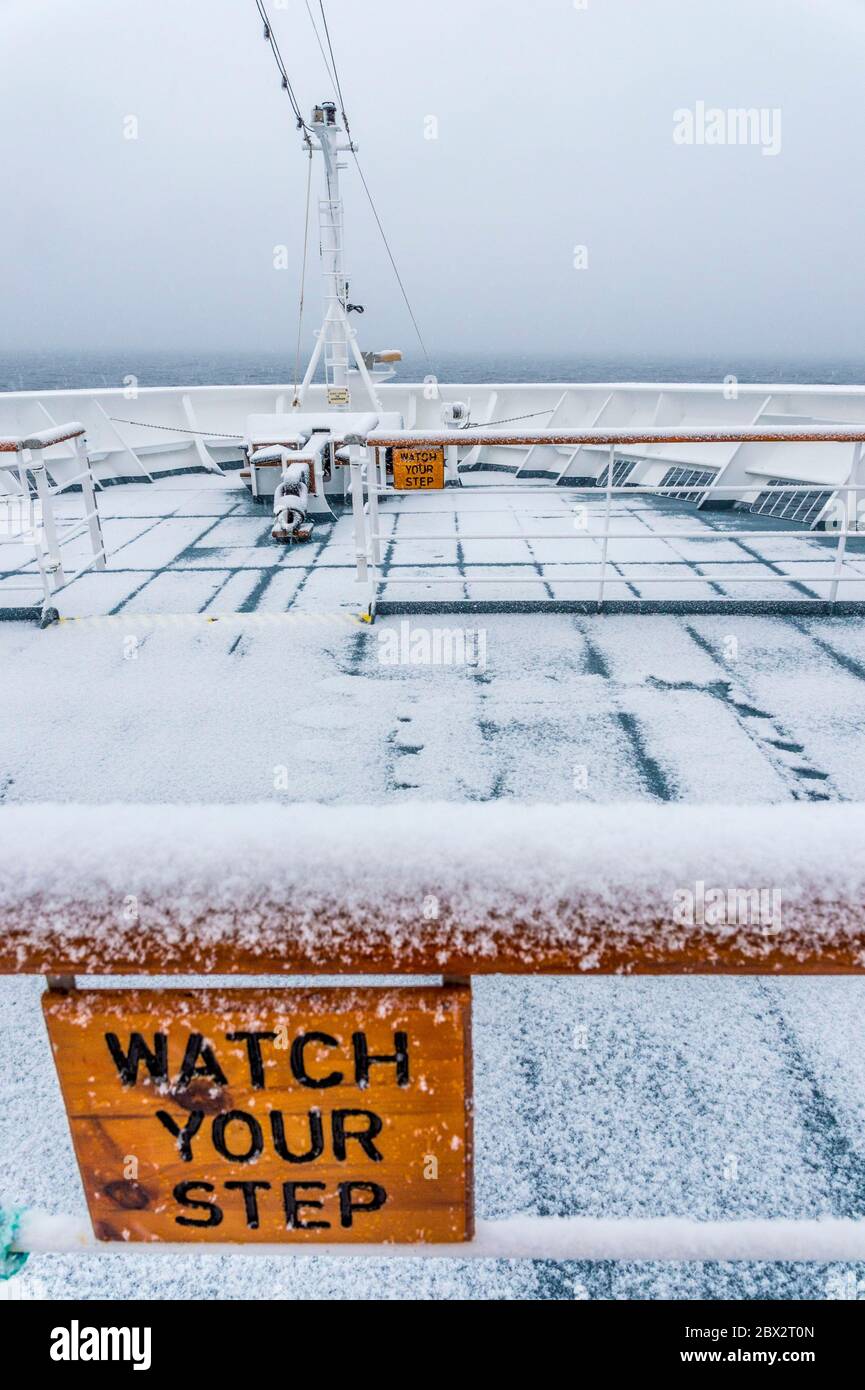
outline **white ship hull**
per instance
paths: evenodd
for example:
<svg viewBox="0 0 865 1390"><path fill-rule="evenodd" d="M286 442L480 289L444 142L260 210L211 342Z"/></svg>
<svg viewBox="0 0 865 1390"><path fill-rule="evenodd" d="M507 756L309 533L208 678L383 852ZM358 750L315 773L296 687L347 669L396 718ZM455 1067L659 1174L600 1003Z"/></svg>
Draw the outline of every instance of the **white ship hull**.
<svg viewBox="0 0 865 1390"><path fill-rule="evenodd" d="M549 427L707 427L844 426L865 427L865 387L809 385L618 383L447 383L390 383L377 386L383 412L399 414L406 429L434 429L441 425L443 403L463 402L473 425L482 426L524 417L526 425ZM103 485L122 480L139 482L196 469L218 472L239 465L248 417L258 414L291 415L292 386L208 386L108 389L0 393L0 435L24 434L74 419L84 423L95 477ZM659 486L673 469L698 470L704 505L711 502L714 487L724 488L724 501L754 498L773 480L834 491L850 479L854 445L829 443L690 443L632 446L621 452L622 461L636 464L627 473L628 486ZM521 478L580 484L603 476L609 452L604 446L535 445L531 446L478 446L460 451L460 468L504 469ZM74 468L74 449L64 444L45 453L57 481ZM304 404L304 412L328 412L325 387L310 386Z"/></svg>

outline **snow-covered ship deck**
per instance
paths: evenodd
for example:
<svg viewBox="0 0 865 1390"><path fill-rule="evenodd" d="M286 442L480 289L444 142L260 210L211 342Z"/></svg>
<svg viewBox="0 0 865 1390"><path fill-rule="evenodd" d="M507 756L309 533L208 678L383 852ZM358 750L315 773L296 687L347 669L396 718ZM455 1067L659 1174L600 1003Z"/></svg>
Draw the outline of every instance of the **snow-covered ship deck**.
<svg viewBox="0 0 865 1390"><path fill-rule="evenodd" d="M372 800L394 794L423 798L626 799L643 796L704 801L776 801L788 796L865 798L865 766L858 754L865 703L865 625L849 618L739 613L616 615L485 613L461 619L420 614L361 622L349 512L317 531L311 544L285 547L270 542L267 515L232 478L192 476L105 490L100 497L109 568L74 580L62 593L63 622L43 633L29 624L0 624L8 730L5 774L9 800L239 800L274 795L273 764L288 763L290 798ZM753 542L717 539L730 513L696 512L690 503L633 496L617 508L635 539L627 541L629 580L611 579L624 595L640 595L639 571L694 576L687 593L711 600L733 589L701 575L706 547L735 575L772 576L787 565L803 566L823 542L809 534ZM422 604L442 591L424 588L424 574L460 572L460 597L491 596L472 579L512 575L528 562L556 600L563 568L559 542L450 542L418 542L423 573L399 594ZM397 503L386 516L397 533L440 517L444 531L476 501L469 488ZM563 489L535 488L529 493L537 517L566 517L569 504ZM708 541L655 542L653 528L694 530L696 518ZM471 519L495 532L496 518L484 509ZM521 585L501 588L502 604L521 598ZM575 764L588 767L586 787L575 789ZM777 586L749 585L770 603ZM803 602L820 591L801 582Z"/></svg>
<svg viewBox="0 0 865 1390"><path fill-rule="evenodd" d="M365 591L355 583L356 556L350 509L342 510L334 524L318 524L311 543L286 547L272 543L267 513L254 502L233 471L221 476L202 473L160 478L158 483L103 488L98 498L107 555L107 571L86 573L63 590L59 606L63 617L262 614L348 616L364 608ZM384 544L380 574L389 601L407 611L489 604L505 609L539 603L549 607L582 600L592 609L602 537L604 496L544 483L509 482L499 473L468 473L458 489L390 498L380 511ZM698 510L689 499L652 495L636 489L613 497L604 592L606 605L669 607L678 605L801 603L804 611L828 599L835 545L832 531L791 531L789 520L747 512ZM841 602L865 599L865 538L847 541ZM0 551L0 608L6 587L21 580Z"/></svg>
<svg viewBox="0 0 865 1390"><path fill-rule="evenodd" d="M61 594L64 622L43 632L28 623L0 623L5 732L0 801L337 803L492 800L623 803L643 800L721 803L730 817L739 803L865 799L861 736L865 707L865 626L856 618L765 613L615 614L488 612L465 619L397 614L362 623L349 511L305 546L277 547L269 539L269 519L233 477L201 474L106 489L99 496L109 567L76 580ZM475 982L478 1214L685 1215L699 1217L861 1215L865 1189L862 1125L865 983L855 979L489 979ZM844 1267L468 1263L425 1264L411 1277L415 1295L602 1297L702 1295L824 1297L845 1279ZM9 1094L3 1138L4 1184L34 1205L79 1212L82 1199L54 1074L38 1019L38 981L2 980L3 1068ZM610 592L640 597L640 574L690 576L674 597L717 599L734 588L702 573L708 547L725 573L769 578L787 566L807 566L824 542L813 536L725 540L731 514L635 494L615 502L627 540L628 581L610 571ZM470 511L472 527L514 529L508 496L476 497L485 477L475 474L463 489L387 505L385 523L402 536L441 523L443 542L419 542L409 555L422 568L400 599L430 602L424 578L458 568L457 598L489 600L490 588L471 581L533 570L555 599L568 596L559 541L455 542L449 537ZM315 1296L346 1291L337 1266L200 1255L177 1264L147 1263L146 1284L167 1296ZM107 1255L91 1266L65 1256L40 1256L29 1268L51 1295L110 1284L116 1295L140 1291L144 1256ZM566 489L523 484L518 493L522 515L559 529L573 502ZM352 1269L352 1293L400 1296L405 1266L372 1260ZM437 648L434 635L469 623L473 642ZM706 539L656 541L653 530L706 530ZM737 517L734 525L770 530L766 517ZM755 584L747 593L771 601L778 586ZM522 597L519 585L501 588L502 604ZM44 1118L37 1132L26 1123L35 1106Z"/></svg>
<svg viewBox="0 0 865 1390"><path fill-rule="evenodd" d="M154 487L109 488L101 497L110 567L68 587L63 609L91 618L40 632L26 623L0 625L7 732L2 791L5 801L229 801L493 799L625 802L643 798L727 803L865 797L859 734L865 709L865 630L849 619L722 615L658 616L484 614L484 648L469 665L389 662L381 635L402 628L400 616L362 625L350 598L353 567L348 517L307 548L277 549L266 541L267 519L229 479L186 477ZM489 1216L521 1210L612 1215L678 1213L705 1216L860 1214L865 1182L858 1104L863 1078L850 1070L862 1050L863 983L855 980L490 980L477 982L479 1210ZM3 1163L9 1185L36 1203L76 1211L82 1203L53 1072L38 1027L36 981L3 981L11 1097ZM417 1274L414 1285L507 1296L590 1291L594 1296L703 1291L821 1296L842 1273L822 1266L788 1267L466 1266ZM169 1293L191 1280L198 1291L276 1287L287 1297L338 1286L338 1272L260 1261L224 1263L203 1253L176 1270L150 1265L147 1278ZM657 566L651 523L679 515L693 528L693 508L635 498L625 509ZM67 1257L42 1257L32 1268L52 1293L106 1276ZM800 563L808 535L754 555L730 543L735 566ZM399 1292L400 1271L376 1261L353 1274L353 1287ZM141 1261L107 1256L113 1288L134 1288ZM35 1101L46 1120L35 1138L23 1121ZM560 508L562 494L538 489L537 507ZM21 1020L34 1019L33 1043L21 1051ZM484 557L465 550L466 582ZM668 563L681 569L684 557L670 545ZM574 1053L577 1028L590 1042Z"/></svg>

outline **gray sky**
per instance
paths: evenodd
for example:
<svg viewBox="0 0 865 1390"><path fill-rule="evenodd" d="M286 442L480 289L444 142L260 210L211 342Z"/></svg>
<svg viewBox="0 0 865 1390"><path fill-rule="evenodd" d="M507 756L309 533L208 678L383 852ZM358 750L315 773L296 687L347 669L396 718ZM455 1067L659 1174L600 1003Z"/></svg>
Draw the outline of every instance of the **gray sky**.
<svg viewBox="0 0 865 1390"><path fill-rule="evenodd" d="M670 354L722 352L832 357L859 353L865 312L862 155L865 0L586 0L376 0L325 0L343 88L361 158L425 337L435 349ZM252 0L0 0L0 135L5 206L0 220L0 348L293 348L307 167ZM414 348L411 327L354 171L345 173L348 263L353 298L365 304L363 346ZM774 158L753 145L684 145L673 142L674 111L705 106L781 109L781 150ZM302 108L332 94L302 0L267 0ZM320 309L316 240L313 235L306 347ZM274 245L289 247L289 270L273 269ZM139 122L139 139L124 139L124 119L132 114ZM587 247L588 268L574 269L574 247ZM438 119L438 139L423 138L428 116Z"/></svg>

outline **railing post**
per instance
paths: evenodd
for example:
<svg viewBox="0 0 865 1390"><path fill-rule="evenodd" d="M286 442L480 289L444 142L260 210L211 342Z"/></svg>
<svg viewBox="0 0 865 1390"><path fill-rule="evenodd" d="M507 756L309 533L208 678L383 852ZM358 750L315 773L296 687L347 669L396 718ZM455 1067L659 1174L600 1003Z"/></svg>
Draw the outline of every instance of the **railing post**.
<svg viewBox="0 0 865 1390"><path fill-rule="evenodd" d="M53 496L46 477L43 455L41 450L32 450L28 467L34 478L41 511L41 529L45 539L49 563L48 567L52 577L52 588L55 590L66 582L60 551L59 541L53 508Z"/></svg>
<svg viewBox="0 0 865 1390"><path fill-rule="evenodd" d="M38 552L37 539L37 534L39 519L37 512L39 505L32 492L27 474L27 470L22 453L18 451L17 458L17 468L22 510L22 531L24 527L23 521L26 510L27 526L33 538L34 546Z"/></svg>
<svg viewBox="0 0 865 1390"><path fill-rule="evenodd" d="M100 517L98 511L91 465L84 435L79 435L75 441L76 456L81 466L82 491L85 503L86 517L93 553L96 558L95 569L106 570L106 555Z"/></svg>
<svg viewBox="0 0 865 1390"><path fill-rule="evenodd" d="M368 605L368 616L370 622L375 618L379 584L378 568L380 561L378 496L379 480L379 452L367 446L367 460L365 476L367 488L368 502L365 512L365 517L368 527L369 582Z"/></svg>
<svg viewBox="0 0 865 1390"><path fill-rule="evenodd" d="M368 579L368 542L364 509L361 452L358 446L350 446L350 479L352 510L354 525L356 564L357 568L356 582L361 583Z"/></svg>
<svg viewBox="0 0 865 1390"><path fill-rule="evenodd" d="M44 609L49 606L52 592L40 529L40 516L36 513L42 511L41 504L33 497L22 452L18 451L17 456L17 467L22 513L21 537L32 542L35 560L39 573L42 588Z"/></svg>
<svg viewBox="0 0 865 1390"><path fill-rule="evenodd" d="M601 570L597 605L599 612L603 607L611 510L613 477L616 451L615 445L610 445L606 485L606 496L604 512L604 526L602 542Z"/></svg>
<svg viewBox="0 0 865 1390"><path fill-rule="evenodd" d="M367 482L370 534L370 552L373 565L377 567L381 562L379 531L378 495L380 486L379 467L379 452L376 448L368 459L367 468Z"/></svg>
<svg viewBox="0 0 865 1390"><path fill-rule="evenodd" d="M831 608L835 605L844 567L847 535L850 525L849 519L850 511L850 505L849 501L851 493L842 488L837 495L841 506L841 527L837 545L833 577L830 587L829 601ZM854 453L851 471L851 478L855 480L858 470L858 465L862 447L860 442L854 445Z"/></svg>

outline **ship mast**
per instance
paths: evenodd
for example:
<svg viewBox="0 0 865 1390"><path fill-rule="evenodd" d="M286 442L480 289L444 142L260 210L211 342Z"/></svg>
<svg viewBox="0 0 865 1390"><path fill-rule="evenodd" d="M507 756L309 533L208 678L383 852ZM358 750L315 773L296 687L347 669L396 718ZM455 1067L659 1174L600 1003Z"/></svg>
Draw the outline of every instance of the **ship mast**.
<svg viewBox="0 0 865 1390"><path fill-rule="evenodd" d="M347 166L339 161L339 154L356 149L350 139L341 140L344 132L337 122L336 105L332 102L323 102L313 108L309 131L312 148L322 154L324 177L323 195L319 200L320 255L323 283L324 317L303 381L293 401L293 408L301 408L321 358L324 362L328 409L350 409L350 372L355 365L373 406L381 409L374 383L356 341L356 334L349 321L348 285L344 263L344 209L340 191L339 173Z"/></svg>

